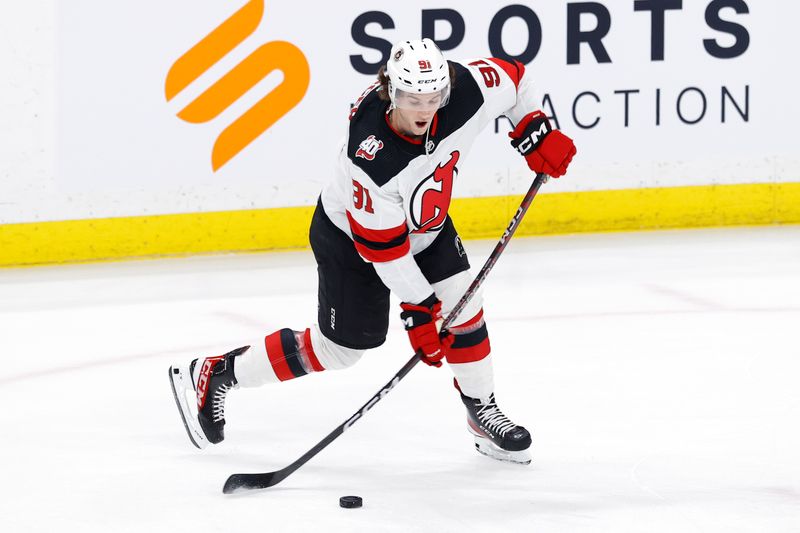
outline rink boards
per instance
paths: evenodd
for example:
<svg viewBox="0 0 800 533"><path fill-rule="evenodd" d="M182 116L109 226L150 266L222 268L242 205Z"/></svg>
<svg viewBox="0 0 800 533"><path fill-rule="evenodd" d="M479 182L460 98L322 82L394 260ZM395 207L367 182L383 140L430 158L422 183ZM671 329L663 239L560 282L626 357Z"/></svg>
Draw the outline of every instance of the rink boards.
<svg viewBox="0 0 800 533"><path fill-rule="evenodd" d="M115 259L150 256L298 248L308 246L308 229L313 207L295 207L254 210L19 224L0 226L1 262L2 266ZM540 194L516 234L521 235L698 227L707 226L800 223L800 183L727 185L568 193ZM519 205L519 195L477 198L455 199L450 211L463 238L491 238L500 236Z"/></svg>
<svg viewBox="0 0 800 533"><path fill-rule="evenodd" d="M61 3L45 0L0 9L0 32L17 46L0 48L0 61L10 82L0 86L0 266L214 252L305 247L310 211L333 169L351 105L373 79L394 40L427 36L436 39L448 58L503 57L524 63L536 90L536 102L559 128L575 139L578 152L566 177L548 182L521 232L525 234L799 222L800 162L794 125L800 123L800 108L794 104L800 77L793 54L800 4L776 0L674 3L620 2L445 3L434 9L421 0L376 7L351 0L315 6L314 16L298 16L296 3L279 0L177 0L167 3L89 0ZM464 238L493 237L501 232L534 176L508 143L509 122L502 118L489 122L458 169L452 213Z"/></svg>

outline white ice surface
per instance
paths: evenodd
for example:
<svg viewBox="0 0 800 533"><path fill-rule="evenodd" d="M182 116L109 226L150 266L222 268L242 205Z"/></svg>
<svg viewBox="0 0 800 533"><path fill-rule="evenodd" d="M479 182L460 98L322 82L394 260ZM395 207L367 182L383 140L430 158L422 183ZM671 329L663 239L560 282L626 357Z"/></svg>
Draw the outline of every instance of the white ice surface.
<svg viewBox="0 0 800 533"><path fill-rule="evenodd" d="M347 371L328 372L264 388L236 391L229 395L227 441L202 453L189 445L168 388L167 369L172 362L250 344L282 326L301 329L316 318L316 269L310 252L207 257L0 271L0 532L120 532L449 531L626 532L798 532L800 522L800 226L514 239L487 281L485 309L494 351L498 401L507 414L533 431L533 463L527 467L497 463L475 453L448 370L419 366L358 424L275 489L224 497L221 487L229 473L276 470L293 461L368 400L411 356L394 307L388 342ZM494 242L466 243L477 271ZM338 508L339 495L362 495L365 506L357 511Z"/></svg>

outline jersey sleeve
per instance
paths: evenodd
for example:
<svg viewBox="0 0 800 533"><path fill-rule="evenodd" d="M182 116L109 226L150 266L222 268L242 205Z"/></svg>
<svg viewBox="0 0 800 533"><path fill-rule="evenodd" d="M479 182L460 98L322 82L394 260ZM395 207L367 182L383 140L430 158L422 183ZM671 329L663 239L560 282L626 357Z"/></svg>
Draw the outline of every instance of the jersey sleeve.
<svg viewBox="0 0 800 533"><path fill-rule="evenodd" d="M350 174L352 178L352 193L345 211L356 249L364 260L375 263L390 261L401 257L410 251L409 233L401 197L384 187L377 186L367 174L354 165L350 165Z"/></svg>
<svg viewBox="0 0 800 533"><path fill-rule="evenodd" d="M523 64L516 60L510 61L497 58L481 58L466 63L482 92L484 97L484 104L487 108L488 115L494 117L502 115L507 116L515 126L525 115L540 109L535 103L534 87L530 75Z"/></svg>
<svg viewBox="0 0 800 533"><path fill-rule="evenodd" d="M354 165L349 165L349 172L352 179L353 193L350 197L346 211L347 218L356 250L364 260L372 263L383 283L403 301L411 303L419 303L435 291L420 270L411 253L408 228L402 199L396 188L396 181L391 180L380 188L363 170Z"/></svg>

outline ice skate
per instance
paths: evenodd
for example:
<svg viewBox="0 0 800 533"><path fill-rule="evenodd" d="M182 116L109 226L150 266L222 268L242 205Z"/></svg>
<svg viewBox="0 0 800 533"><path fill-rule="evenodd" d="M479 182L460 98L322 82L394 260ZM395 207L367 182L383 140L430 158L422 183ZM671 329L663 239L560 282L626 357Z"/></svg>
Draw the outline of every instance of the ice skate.
<svg viewBox="0 0 800 533"><path fill-rule="evenodd" d="M193 445L201 449L205 448L209 442L216 444L224 439L225 411L225 402L228 391L239 386L234 376L234 358L248 350L249 345L232 351L227 354L203 359L195 359L185 365L172 365L169 370L170 383L177 406L189 438Z"/></svg>
<svg viewBox="0 0 800 533"><path fill-rule="evenodd" d="M461 397L468 414L468 428L474 436L476 449L479 453L498 460L521 464L529 464L531 460L529 449L531 442L531 437L529 433L524 427L516 425L506 417L498 407L492 393L489 398L481 400L468 397L461 393Z"/></svg>

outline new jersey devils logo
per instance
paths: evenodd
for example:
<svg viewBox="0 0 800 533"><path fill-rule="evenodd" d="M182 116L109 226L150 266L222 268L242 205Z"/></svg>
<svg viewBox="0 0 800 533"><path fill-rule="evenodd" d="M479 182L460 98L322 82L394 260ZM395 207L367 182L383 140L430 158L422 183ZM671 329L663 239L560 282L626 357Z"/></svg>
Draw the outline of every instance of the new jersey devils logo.
<svg viewBox="0 0 800 533"><path fill-rule="evenodd" d="M412 233L421 233L439 230L445 222L451 199L454 178L457 173L456 165L460 155L459 151L453 151L448 162L438 165L434 172L425 178L416 188L411 196L410 211L412 222L417 229Z"/></svg>

